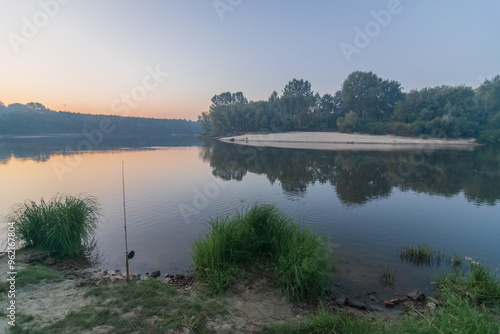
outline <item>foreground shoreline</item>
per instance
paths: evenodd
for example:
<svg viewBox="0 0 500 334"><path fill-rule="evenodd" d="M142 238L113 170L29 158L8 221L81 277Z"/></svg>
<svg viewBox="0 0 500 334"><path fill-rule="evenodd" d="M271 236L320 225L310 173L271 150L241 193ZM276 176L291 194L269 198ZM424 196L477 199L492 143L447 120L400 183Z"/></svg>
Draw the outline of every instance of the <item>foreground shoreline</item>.
<svg viewBox="0 0 500 334"><path fill-rule="evenodd" d="M111 302L129 289L147 292L148 286L173 303L183 301L183 306L172 305L182 323L182 307L188 307L190 303L219 308L210 319L204 319L205 325L212 332L225 332L252 333L268 326L305 321L320 305L311 301L304 303L290 301L285 295L276 288L268 275L260 271L248 272L223 293L216 297L207 293L206 288L193 274L160 275L159 271L149 275L131 274L129 281L121 270L97 269L82 258L69 258L48 264L51 260L46 253L38 249L24 249L17 249L17 268L20 273L31 268L43 268L52 273L52 278L33 277L31 282L16 289L14 321L9 324L10 319L5 313L0 320L0 332L7 331L14 325L29 333L40 333L37 329L51 330L60 326L77 326L70 319L79 313L85 315L99 312L99 305ZM329 293L322 300L322 306L332 312L344 312L356 319L376 317L383 319L398 319L402 317L404 305L416 307L424 312L428 308L420 298L425 298L421 291L416 290L394 298L389 306L378 297L365 296L356 300L346 296ZM123 318L125 322L141 317L142 304L150 302L155 296L144 296L139 293L140 299L132 302L132 309L127 311L115 310L115 314L107 314L108 320L106 325L96 323L92 325L93 330L104 333L111 333L115 327L109 325L112 318ZM171 329L171 333L192 333L191 326L181 323L179 331ZM0 307L7 310L8 299L0 297ZM8 253L0 252L0 259L6 258ZM5 270L8 264L1 262L0 267ZM157 312L165 306L159 305ZM438 301L429 296L428 300ZM108 290L111 295L105 296Z"/></svg>
<svg viewBox="0 0 500 334"><path fill-rule="evenodd" d="M381 135L353 134L334 132L286 132L284 133L258 134L251 133L232 137L223 137L218 140L225 142L233 142L237 144L252 146L303 149L338 150L387 150L417 148L442 148L471 150L480 145L473 139L443 139L431 138L427 139L408 137L402 137L390 135Z"/></svg>

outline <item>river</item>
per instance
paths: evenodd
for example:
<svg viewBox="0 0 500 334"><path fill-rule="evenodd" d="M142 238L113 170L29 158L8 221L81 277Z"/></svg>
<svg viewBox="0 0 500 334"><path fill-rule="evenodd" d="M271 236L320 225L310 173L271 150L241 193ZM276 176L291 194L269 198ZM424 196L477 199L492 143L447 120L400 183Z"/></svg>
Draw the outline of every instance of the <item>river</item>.
<svg viewBox="0 0 500 334"><path fill-rule="evenodd" d="M375 291L382 296L390 296L416 288L431 292L433 282L441 270L449 270L449 265L419 268L400 260L400 248L413 244L427 244L448 253L480 259L494 269L500 267L500 205L500 149L492 147L478 147L472 150L443 149L380 151L325 151L250 147L186 137L109 137L94 145L79 145L85 138L74 136L48 137L0 138L0 214L5 218L14 205L29 200L49 199L57 194L89 194L98 198L102 208L102 218L96 238L96 257L99 267L124 270L124 235L122 189L122 161L125 166L125 179L128 247L137 254L130 262L131 271L143 273L161 269L162 274L184 272L193 269L189 253L192 241L207 229L207 220L218 215L233 214L256 203L273 204L292 218L314 228L329 239L334 252L337 271L333 272L332 288L336 294L365 298L367 293ZM394 286L389 286L379 280L384 265L396 273Z"/></svg>

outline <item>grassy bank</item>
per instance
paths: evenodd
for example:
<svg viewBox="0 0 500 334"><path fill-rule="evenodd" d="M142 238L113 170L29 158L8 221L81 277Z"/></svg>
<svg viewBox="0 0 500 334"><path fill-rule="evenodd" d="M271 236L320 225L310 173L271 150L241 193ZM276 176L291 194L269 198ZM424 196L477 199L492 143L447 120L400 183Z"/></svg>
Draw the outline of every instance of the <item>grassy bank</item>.
<svg viewBox="0 0 500 334"><path fill-rule="evenodd" d="M70 313L64 318L42 326L32 323L33 317L21 315L19 324L11 329L12 334L79 333L85 332L122 333L175 333L179 330L186 328L196 333L203 333L208 331L207 326L208 319L223 315L227 312L216 299L209 299L204 295L189 297L182 293L177 289L166 285L156 280L148 280L146 281L133 281L93 288L86 293L86 298L95 297L95 302Z"/></svg>
<svg viewBox="0 0 500 334"><path fill-rule="evenodd" d="M490 268L481 263L470 263L470 268L462 270L455 270L448 274L443 274L437 283L437 291L439 295L439 305L429 302L425 311L412 307L405 309L403 317L397 321L375 318L365 318L353 317L344 312L332 312L322 306L305 321L282 325L266 326L257 333L349 333L353 334L378 333L427 333L431 334L458 333L499 334L500 330L500 281L496 279L496 275L490 273Z"/></svg>
<svg viewBox="0 0 500 334"><path fill-rule="evenodd" d="M92 303L69 314L64 318L45 325L33 324L33 317L20 315L19 326L14 327L11 333L21 333L36 334L42 333L95 332L106 329L113 333L156 333L181 332L188 328L195 333L214 333L209 324L210 320L218 318L231 324L230 313L224 305L224 296L212 298L199 289L193 294L186 293L183 289L170 287L156 280L133 281L93 288L86 293L86 297L95 299ZM407 306L400 320L371 317L356 317L341 310L333 310L321 305L303 320L284 324L263 326L256 333L349 333L354 334L377 333L465 333L498 334L500 330L500 283L490 271L488 267L480 263L470 263L470 267L443 275L437 283L438 301L436 305L429 302L428 307Z"/></svg>
<svg viewBox="0 0 500 334"><path fill-rule="evenodd" d="M246 269L260 265L260 269L271 270L276 286L283 290L290 299L302 301L311 298L318 298L324 290L324 283L329 274L328 270L331 259L326 242L311 229L292 221L271 205L258 205L242 213L238 213L232 217L218 217L209 221L209 230L203 237L194 241L192 249L192 256L195 263L198 277L205 282L213 293L220 293L230 286Z"/></svg>
<svg viewBox="0 0 500 334"><path fill-rule="evenodd" d="M29 266L19 271L16 276L16 288L20 288L25 286L29 284L36 284L44 280L52 282L57 282L62 280L62 276L54 272L49 268L45 266L41 265L35 266ZM0 293L6 293L9 289L9 282L0 282Z"/></svg>

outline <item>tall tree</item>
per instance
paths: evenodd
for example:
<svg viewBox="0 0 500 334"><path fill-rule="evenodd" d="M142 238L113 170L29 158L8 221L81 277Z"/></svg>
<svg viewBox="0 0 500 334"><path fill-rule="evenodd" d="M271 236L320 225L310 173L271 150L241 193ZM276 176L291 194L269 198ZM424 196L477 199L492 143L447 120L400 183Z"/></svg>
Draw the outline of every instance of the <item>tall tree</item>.
<svg viewBox="0 0 500 334"><path fill-rule="evenodd" d="M269 98L268 97L268 102L273 103L271 102L275 102L278 98L278 94L277 91L273 91Z"/></svg>
<svg viewBox="0 0 500 334"><path fill-rule="evenodd" d="M311 89L311 85L309 81L301 79L302 80L293 79L287 84L283 90L283 95L280 99L283 101L282 106L286 108L290 116L290 120L295 130L303 130L307 128L308 124L308 119L312 112L313 112L317 97Z"/></svg>
<svg viewBox="0 0 500 334"><path fill-rule="evenodd" d="M283 96L304 97L309 97L313 95L313 93L311 89L311 85L309 81L301 79L302 80L298 80L294 78L293 80L289 81L283 90Z"/></svg>
<svg viewBox="0 0 500 334"><path fill-rule="evenodd" d="M490 80L486 79L476 90L477 96L481 106L483 119L486 119L490 117L500 111L500 74Z"/></svg>
<svg viewBox="0 0 500 334"><path fill-rule="evenodd" d="M317 123L317 127L320 129L328 129L332 124L332 117L335 113L335 99L331 94L326 94L319 98L318 96L317 101L318 105L316 110L318 120Z"/></svg>
<svg viewBox="0 0 500 334"><path fill-rule="evenodd" d="M395 81L383 80L373 73L369 72L356 71L350 74L343 84L341 94L345 113L352 111L360 118L364 118L379 119L388 117L393 113L396 102L402 99L403 95L400 83Z"/></svg>
<svg viewBox="0 0 500 334"><path fill-rule="evenodd" d="M218 95L216 95L211 99L212 103L212 107L229 105L234 104L247 104L248 102L246 98L244 96L242 92L230 93L232 92L225 92Z"/></svg>

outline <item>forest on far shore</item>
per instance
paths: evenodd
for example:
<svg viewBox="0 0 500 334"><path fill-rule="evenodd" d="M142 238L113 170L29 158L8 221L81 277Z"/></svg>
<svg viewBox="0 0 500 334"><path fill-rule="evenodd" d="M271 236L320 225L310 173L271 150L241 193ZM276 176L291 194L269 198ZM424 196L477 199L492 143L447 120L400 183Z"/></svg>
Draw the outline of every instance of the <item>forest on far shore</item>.
<svg viewBox="0 0 500 334"><path fill-rule="evenodd" d="M40 103L35 103L31 102L26 104L15 103L7 106L0 102L0 135L35 135L58 134L80 134L86 132L90 132L99 130L106 134L121 135L149 135L200 134L201 130L199 122L179 119L162 119L101 115L83 114L64 111L55 111L48 109Z"/></svg>
<svg viewBox="0 0 500 334"><path fill-rule="evenodd" d="M275 90L266 101L248 101L242 92L226 92L214 96L209 111L203 113L198 117L204 134L214 137L252 132L317 131L332 131L364 133L378 135L390 134L402 136L449 138L475 138L484 143L500 143L500 75L487 79L477 88L462 85L458 86L440 86L403 92L400 82L380 78L372 72L357 71L350 74L344 82L340 90L332 94L320 94L312 91L310 81L293 79L284 88L280 96Z"/></svg>

